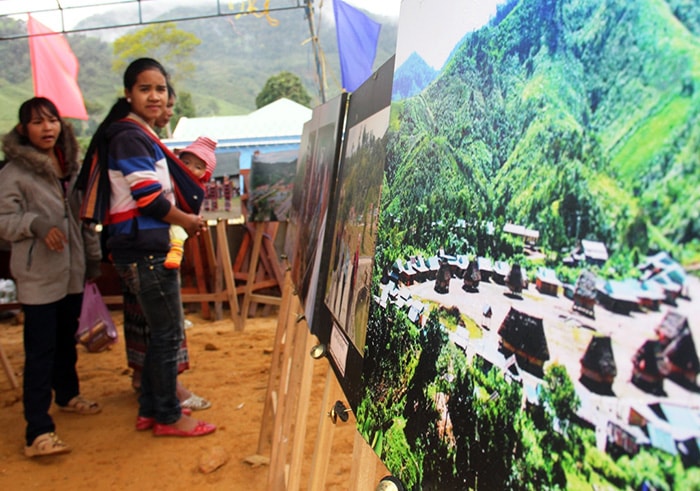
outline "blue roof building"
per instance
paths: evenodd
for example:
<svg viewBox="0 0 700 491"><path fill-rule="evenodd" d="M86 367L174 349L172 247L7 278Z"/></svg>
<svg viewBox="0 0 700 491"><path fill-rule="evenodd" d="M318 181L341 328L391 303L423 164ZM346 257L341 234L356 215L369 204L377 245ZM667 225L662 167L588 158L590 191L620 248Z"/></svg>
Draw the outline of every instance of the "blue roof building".
<svg viewBox="0 0 700 491"><path fill-rule="evenodd" d="M311 119L313 110L286 98L282 98L246 115L192 118L182 117L177 123L172 138L162 140L171 150L184 148L200 136L207 136L218 141L216 153L218 163L213 177L237 175L241 169L250 169L253 155L256 151L264 153L299 149L304 124Z"/></svg>

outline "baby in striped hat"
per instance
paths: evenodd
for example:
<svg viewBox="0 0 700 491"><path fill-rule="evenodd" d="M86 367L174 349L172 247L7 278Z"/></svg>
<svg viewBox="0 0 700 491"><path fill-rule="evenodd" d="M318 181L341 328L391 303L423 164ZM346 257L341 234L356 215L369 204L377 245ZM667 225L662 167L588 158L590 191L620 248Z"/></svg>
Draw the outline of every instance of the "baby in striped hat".
<svg viewBox="0 0 700 491"><path fill-rule="evenodd" d="M179 158L202 184L208 182L211 178L216 166L216 161L215 150L218 143L214 140L204 136L198 138L191 144L183 149L179 152ZM171 225L170 230L170 249L165 259L164 267L171 269L178 269L182 261L184 249L184 242L188 237L186 231L181 227L177 225Z"/></svg>

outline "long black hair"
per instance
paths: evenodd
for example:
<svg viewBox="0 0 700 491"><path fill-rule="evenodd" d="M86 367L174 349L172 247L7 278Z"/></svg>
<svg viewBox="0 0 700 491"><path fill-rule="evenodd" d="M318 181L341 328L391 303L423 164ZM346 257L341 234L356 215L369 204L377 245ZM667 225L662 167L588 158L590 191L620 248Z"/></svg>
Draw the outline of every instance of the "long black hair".
<svg viewBox="0 0 700 491"><path fill-rule="evenodd" d="M108 143L106 133L109 126L113 123L126 117L131 112L131 103L124 97L120 97L114 104L93 135L83 160L83 164L75 185L76 189L84 191L87 186L92 161L97 153L99 163L106 174L107 168L106 158ZM131 62L124 72L123 81L124 89L131 90L137 82L138 76L143 72L149 70L156 70L161 72L167 80L169 76L162 64L153 58L140 58Z"/></svg>

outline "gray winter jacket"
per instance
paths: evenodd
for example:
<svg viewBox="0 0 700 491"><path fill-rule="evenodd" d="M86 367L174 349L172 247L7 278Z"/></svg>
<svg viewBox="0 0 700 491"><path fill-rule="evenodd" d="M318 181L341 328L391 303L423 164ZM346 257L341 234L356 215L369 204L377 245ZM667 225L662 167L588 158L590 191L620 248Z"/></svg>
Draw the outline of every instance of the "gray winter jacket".
<svg viewBox="0 0 700 491"><path fill-rule="evenodd" d="M64 123L67 190L64 200L63 184L57 175L49 157L29 145L23 145L16 129L2 137L2 148L7 162L0 172L0 238L12 243L10 270L17 285L18 301L23 304L40 305L55 302L69 294L82 293L86 276L93 279L99 275L99 263L101 256L99 236L83 225L79 219L80 197L72 188L79 169L78 156L78 147L71 125ZM60 228L69 240L62 251L50 251L42 240L53 226Z"/></svg>

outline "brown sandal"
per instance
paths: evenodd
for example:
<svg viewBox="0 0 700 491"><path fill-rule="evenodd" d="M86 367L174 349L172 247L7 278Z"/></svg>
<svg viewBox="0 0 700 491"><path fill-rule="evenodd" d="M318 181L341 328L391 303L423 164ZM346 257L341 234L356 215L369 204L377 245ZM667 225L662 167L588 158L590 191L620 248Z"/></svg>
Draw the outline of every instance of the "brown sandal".
<svg viewBox="0 0 700 491"><path fill-rule="evenodd" d="M36 457L69 453L72 449L53 432L42 434L36 437L30 446L25 446L24 451L26 457Z"/></svg>
<svg viewBox="0 0 700 491"><path fill-rule="evenodd" d="M102 409L99 403L85 399L79 395L71 399L66 406L59 406L60 410L67 412L77 413L83 415L91 415L100 413Z"/></svg>

